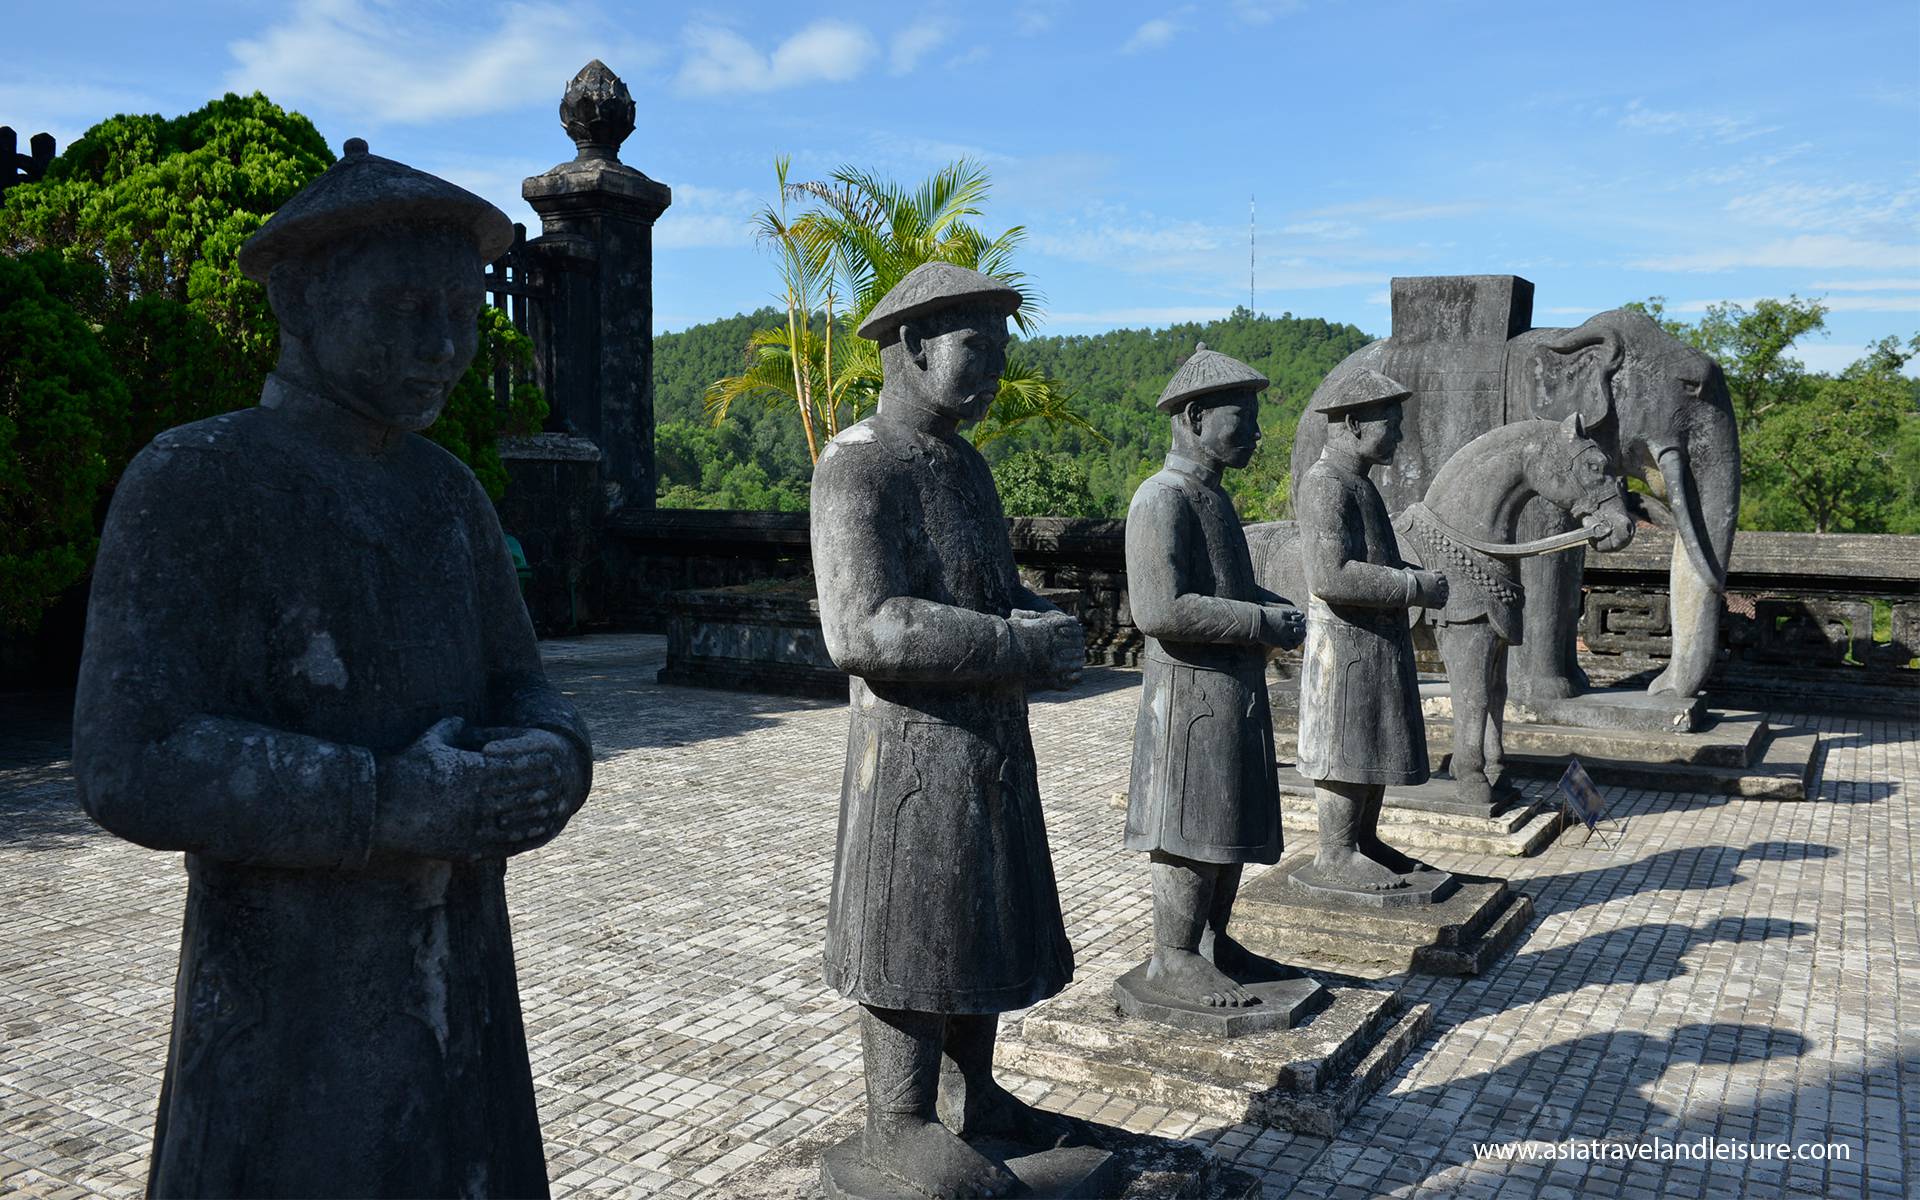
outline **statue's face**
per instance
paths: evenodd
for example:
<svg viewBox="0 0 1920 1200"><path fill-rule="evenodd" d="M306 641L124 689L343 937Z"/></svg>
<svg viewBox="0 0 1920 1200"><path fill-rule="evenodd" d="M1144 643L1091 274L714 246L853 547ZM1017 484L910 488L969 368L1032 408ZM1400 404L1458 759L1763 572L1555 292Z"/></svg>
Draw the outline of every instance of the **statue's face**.
<svg viewBox="0 0 1920 1200"><path fill-rule="evenodd" d="M478 350L477 315L484 299L482 262L471 238L454 229L431 228L357 237L332 252L306 291L305 342L319 377L316 381L328 396L372 422L415 433L432 425Z"/></svg>
<svg viewBox="0 0 1920 1200"><path fill-rule="evenodd" d="M1395 402L1387 404L1373 405L1353 411L1344 423L1351 434L1361 459L1369 464L1383 464L1389 462L1402 439L1403 404Z"/></svg>
<svg viewBox="0 0 1920 1200"><path fill-rule="evenodd" d="M910 391L917 402L936 413L960 421L977 421L984 417L995 396L1006 365L1006 350L1009 340L1006 317L982 310L949 310L909 323L908 329L918 335L918 353L913 354L913 338L905 339L910 355L909 369Z"/></svg>
<svg viewBox="0 0 1920 1200"><path fill-rule="evenodd" d="M1256 391L1247 390L1202 399L1192 407L1198 410L1196 437L1202 451L1215 462L1231 468L1246 467L1262 439L1258 421L1258 399Z"/></svg>

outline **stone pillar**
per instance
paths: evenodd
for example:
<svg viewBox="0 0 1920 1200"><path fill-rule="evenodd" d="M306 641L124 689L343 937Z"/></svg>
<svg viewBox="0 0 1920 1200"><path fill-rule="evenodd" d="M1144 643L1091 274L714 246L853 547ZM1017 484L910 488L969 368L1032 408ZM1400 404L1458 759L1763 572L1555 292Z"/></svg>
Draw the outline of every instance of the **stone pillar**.
<svg viewBox="0 0 1920 1200"><path fill-rule="evenodd" d="M523 181L522 195L542 219L543 235L527 244L538 298L532 309L532 335L537 347L536 372L551 407L546 430L589 440L600 449L604 510L653 508L656 494L652 371L651 234L653 223L671 203L670 189L618 160L618 149L635 126L635 106L625 84L596 58L570 82L559 108L563 124L578 149L574 159Z"/></svg>

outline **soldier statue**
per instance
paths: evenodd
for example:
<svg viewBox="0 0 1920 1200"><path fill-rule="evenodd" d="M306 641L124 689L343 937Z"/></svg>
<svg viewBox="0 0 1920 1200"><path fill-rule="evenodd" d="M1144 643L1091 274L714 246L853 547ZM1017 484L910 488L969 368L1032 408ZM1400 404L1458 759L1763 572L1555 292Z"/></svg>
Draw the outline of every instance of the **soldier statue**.
<svg viewBox="0 0 1920 1200"><path fill-rule="evenodd" d="M1172 418L1172 447L1163 469L1144 482L1131 500L1126 527L1126 557L1131 614L1147 640L1132 763L1125 846L1150 853L1154 903L1154 945L1145 980L1155 993L1191 1004L1233 1008L1257 1002L1245 984L1272 977L1274 964L1240 946L1226 932L1244 864L1278 861L1281 831L1273 736L1265 683L1268 649L1297 647L1304 636L1304 619L1293 603L1258 586L1242 525L1221 481L1224 470L1246 467L1260 441L1258 395L1270 382L1246 364L1201 344L1163 390L1156 406Z"/></svg>
<svg viewBox="0 0 1920 1200"><path fill-rule="evenodd" d="M1294 881L1318 892L1367 894L1406 888L1416 872L1438 873L1380 841L1377 830L1385 786L1423 783L1430 773L1407 610L1446 605L1448 584L1441 574L1409 565L1402 559L1385 504L1367 471L1390 461L1401 438L1402 405L1410 390L1372 369L1357 368L1324 387L1303 421L1324 417L1328 430L1324 451L1293 488L1309 607L1301 680L1298 770L1315 783L1320 838L1315 860L1294 874Z"/></svg>
<svg viewBox="0 0 1920 1200"><path fill-rule="evenodd" d="M913 269L875 306L858 333L879 343L884 380L877 414L841 432L822 452L812 486L811 539L825 641L833 661L852 676L849 732L825 962L826 982L860 1004L868 1110L863 1132L826 1156L831 1179L840 1153L931 1196L998 1196L1015 1186L1012 1175L968 1144L990 1136L1042 1148L1059 1144L1074 1127L1017 1100L991 1076L999 1013L1027 1007L1061 990L1073 973L1043 821L1027 714L1028 689L1070 686L1085 664L1081 625L1020 582L990 469L956 427L984 416L1004 369L1008 321L1021 297L999 279L939 262Z"/></svg>
<svg viewBox="0 0 1920 1200"><path fill-rule="evenodd" d="M280 356L258 406L165 431L135 458L114 495L95 569L75 710L74 761L81 802L105 829L151 849L184 853L188 884L172 1033L147 1189L152 1196L547 1196L548 1184L516 981L504 880L507 859L553 839L583 802L592 777L589 737L569 701L546 681L501 528L487 496L465 465L423 437L476 353L484 267L511 239L509 219L481 198L349 140L339 161L292 198L240 249L240 269L263 286L280 324Z"/></svg>

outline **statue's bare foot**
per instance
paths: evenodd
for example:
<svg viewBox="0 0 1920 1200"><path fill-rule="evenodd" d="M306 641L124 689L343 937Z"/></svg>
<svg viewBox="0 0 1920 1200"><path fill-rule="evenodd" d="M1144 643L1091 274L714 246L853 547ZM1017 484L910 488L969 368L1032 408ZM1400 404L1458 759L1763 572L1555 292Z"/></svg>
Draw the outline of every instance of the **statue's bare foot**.
<svg viewBox="0 0 1920 1200"><path fill-rule="evenodd" d="M1225 934L1216 934L1211 941L1212 961L1217 968L1241 984L1265 983L1294 978L1300 975L1298 971L1279 962L1255 953Z"/></svg>
<svg viewBox="0 0 1920 1200"><path fill-rule="evenodd" d="M1402 876L1421 871L1430 871L1436 869L1374 837L1360 840L1360 852L1389 871Z"/></svg>
<svg viewBox="0 0 1920 1200"><path fill-rule="evenodd" d="M1259 1002L1256 996L1220 969L1193 951L1162 946L1157 948L1148 965L1147 980L1160 992L1191 1003L1219 1007L1241 1007Z"/></svg>
<svg viewBox="0 0 1920 1200"><path fill-rule="evenodd" d="M1322 853L1312 865L1311 870L1325 884L1354 890L1387 891L1407 887L1409 882L1399 873L1357 849L1342 852Z"/></svg>
<svg viewBox="0 0 1920 1200"><path fill-rule="evenodd" d="M1491 806L1494 792L1492 784L1485 775L1478 772L1462 772L1455 781L1455 790L1457 798L1462 802L1481 806Z"/></svg>
<svg viewBox="0 0 1920 1200"><path fill-rule="evenodd" d="M1012 1190L1017 1182L1011 1174L976 1151L937 1121L898 1119L878 1125L870 1120L862 1134L862 1153L871 1166L939 1200L1001 1197Z"/></svg>
<svg viewBox="0 0 1920 1200"><path fill-rule="evenodd" d="M965 1139L1000 1138L1026 1146L1044 1149L1089 1141L1087 1129L1072 1118L1038 1109L1022 1101L996 1082L989 1079L956 1089L943 1085L941 1094L943 1102L950 1095L963 1092L965 1099L962 1112L954 1115L942 1104L942 1116Z"/></svg>

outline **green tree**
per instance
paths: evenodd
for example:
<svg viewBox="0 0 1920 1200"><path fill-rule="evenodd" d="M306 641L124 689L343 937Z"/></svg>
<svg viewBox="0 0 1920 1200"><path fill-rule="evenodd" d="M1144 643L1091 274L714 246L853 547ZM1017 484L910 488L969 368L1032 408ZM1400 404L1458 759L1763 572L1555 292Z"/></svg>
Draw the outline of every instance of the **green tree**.
<svg viewBox="0 0 1920 1200"><path fill-rule="evenodd" d="M97 546L95 511L110 474L108 452L126 439L127 395L87 321L47 284L71 286L73 271L54 256L38 253L21 258L0 256L0 628L31 633L49 603L84 574Z"/></svg>
<svg viewBox="0 0 1920 1200"><path fill-rule="evenodd" d="M116 426L117 440L104 447L111 483L140 448L163 429L254 404L278 354L278 329L262 289L238 270L238 249L277 208L335 161L325 141L305 116L282 109L259 93L244 97L230 93L184 116L118 115L98 123L58 155L42 181L9 189L0 210L0 245L7 253L52 252L74 268L54 289L98 330L110 367L123 381L131 410ZM495 446L497 436L539 428L546 405L528 379L532 351L501 313L488 309L479 316L483 347L430 435L464 460L496 499L507 480ZM517 376L511 404L497 411L490 380L497 365Z"/></svg>
<svg viewBox="0 0 1920 1200"><path fill-rule="evenodd" d="M455 387L438 420L424 434L454 454L471 468L491 499L499 500L505 492L509 478L498 452L498 438L538 432L547 416L548 406L541 390L532 381L534 354L531 338L514 328L507 313L491 306L482 308L478 316L480 343L474 362ZM503 371L510 380L509 396L503 407L495 393L494 378Z"/></svg>
<svg viewBox="0 0 1920 1200"><path fill-rule="evenodd" d="M1066 456L1039 450L1023 450L994 465L993 474L1004 512L1009 516L1048 516L1081 517L1098 515L1098 508L1088 485L1087 473L1079 463Z"/></svg>
<svg viewBox="0 0 1920 1200"><path fill-rule="evenodd" d="M1920 336L1905 345L1889 336L1835 378L1818 377L1808 382L1801 397L1770 409L1743 445L1744 454L1763 469L1788 481L1789 486L1768 490L1754 516L1761 527L1826 532L1883 530L1902 500L1893 467L1903 418L1911 414L1913 388L1900 372L1909 358L1920 351Z"/></svg>
<svg viewBox="0 0 1920 1200"><path fill-rule="evenodd" d="M882 379L878 347L854 333L883 296L913 268L935 260L967 267L1000 278L1026 298L1014 321L1022 332L1030 332L1038 319L1037 299L1011 261L1026 232L1017 225L991 238L972 224L991 188L985 169L963 159L938 172L912 191L870 173L843 166L828 181L788 183L788 159L775 160L780 206L763 208L757 222L761 242L774 247L782 280L785 323L750 335L748 363L739 374L717 378L706 391L706 406L715 421L724 420L735 401L747 396L798 413L811 459L817 461L821 444L877 404ZM993 407L971 436L981 446L1036 421L1077 427L1099 436L1074 408L1071 393L1058 382L1011 356ZM815 206L790 218L787 205L791 199L811 200Z"/></svg>

